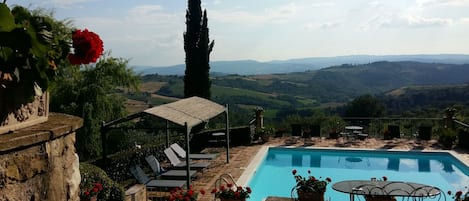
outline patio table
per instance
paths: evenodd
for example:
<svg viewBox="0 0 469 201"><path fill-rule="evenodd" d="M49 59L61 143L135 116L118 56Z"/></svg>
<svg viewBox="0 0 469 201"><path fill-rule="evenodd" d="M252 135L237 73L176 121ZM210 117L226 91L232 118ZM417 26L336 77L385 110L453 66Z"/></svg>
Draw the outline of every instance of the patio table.
<svg viewBox="0 0 469 201"><path fill-rule="evenodd" d="M411 182L391 181L381 181L359 180L348 180L339 182L333 184L332 188L337 191L350 194L350 200L354 201L354 196L357 195L383 197L392 197L396 196L403 197L423 198L428 197L434 197L438 195L444 195L439 188L423 184L415 183Z"/></svg>

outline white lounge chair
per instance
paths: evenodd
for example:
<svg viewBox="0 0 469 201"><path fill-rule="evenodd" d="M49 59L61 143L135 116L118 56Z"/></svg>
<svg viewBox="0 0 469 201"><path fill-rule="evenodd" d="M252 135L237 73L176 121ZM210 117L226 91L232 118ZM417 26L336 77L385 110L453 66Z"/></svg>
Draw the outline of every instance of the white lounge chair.
<svg viewBox="0 0 469 201"><path fill-rule="evenodd" d="M186 152L179 144L175 143L174 143L170 145L170 147L178 156L182 158L186 158L187 153ZM189 158L192 159L205 159L210 160L215 158L219 155L217 154L189 154Z"/></svg>
<svg viewBox="0 0 469 201"><path fill-rule="evenodd" d="M187 167L186 162L180 160L171 148L166 148L164 151L165 154L169 160L171 164L174 168L179 168L179 169ZM191 169L201 170L208 167L211 164L207 162L197 162L195 163L191 163L190 166Z"/></svg>

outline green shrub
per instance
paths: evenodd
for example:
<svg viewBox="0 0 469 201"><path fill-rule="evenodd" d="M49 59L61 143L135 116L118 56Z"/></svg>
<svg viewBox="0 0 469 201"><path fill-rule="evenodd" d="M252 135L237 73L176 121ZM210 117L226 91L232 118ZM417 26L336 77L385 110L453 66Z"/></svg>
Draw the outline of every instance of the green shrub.
<svg viewBox="0 0 469 201"><path fill-rule="evenodd" d="M439 134L440 132L439 140L438 140L440 144L441 144L446 148L452 148L453 145L457 138L457 131L453 129L447 128L441 128Z"/></svg>
<svg viewBox="0 0 469 201"><path fill-rule="evenodd" d="M124 193L124 189L117 183L110 179L104 171L98 167L88 163L80 163L80 172L81 176L80 189L80 200L88 200L91 196L96 195L98 200L109 201L123 201L125 197Z"/></svg>

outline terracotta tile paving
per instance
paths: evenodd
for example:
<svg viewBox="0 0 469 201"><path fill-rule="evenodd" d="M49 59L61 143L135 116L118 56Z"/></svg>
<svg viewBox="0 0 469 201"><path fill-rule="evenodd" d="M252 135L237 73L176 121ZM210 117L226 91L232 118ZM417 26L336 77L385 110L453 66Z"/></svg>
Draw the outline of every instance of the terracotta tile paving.
<svg viewBox="0 0 469 201"><path fill-rule="evenodd" d="M230 163L226 164L226 152L224 148L210 148L205 150L205 152L217 152L221 154L215 159L210 161L212 165L200 175L199 178L192 182L192 186L197 190L201 189L205 189L207 193L203 196L199 196L199 201L214 201L214 196L210 192L215 186L215 182L222 174L227 173L231 174L236 181L242 174L245 167L247 167L258 151L261 147L266 145L271 146L283 146L288 137L281 138L274 138L265 144L256 144L248 146L242 146L232 147L230 150ZM322 138L320 139L314 139L314 147L337 147L356 148L379 149L410 150L437 150L441 149L436 140L424 141L404 139L384 140L373 138L368 138L364 140L360 140L349 142L341 138L337 139L328 139ZM469 155L467 150L452 150L460 155L463 160L469 161ZM289 146L303 147L304 143L303 139L299 139L297 143Z"/></svg>

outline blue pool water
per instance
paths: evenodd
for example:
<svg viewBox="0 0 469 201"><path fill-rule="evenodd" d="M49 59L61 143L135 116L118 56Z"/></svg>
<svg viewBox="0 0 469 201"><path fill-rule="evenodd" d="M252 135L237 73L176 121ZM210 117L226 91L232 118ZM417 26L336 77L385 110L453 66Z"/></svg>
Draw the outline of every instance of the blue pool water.
<svg viewBox="0 0 469 201"><path fill-rule="evenodd" d="M385 175L390 181L406 181L426 184L439 187L444 192L462 190L469 184L469 168L450 154L445 152L415 152L381 151L343 150L317 149L308 149L270 148L264 159L257 168L256 172L247 184L254 190L249 201L260 201L268 196L273 196L290 197L292 188L295 184L295 180L291 172L295 168L301 176L307 176L307 171L310 170L312 175L318 178L323 178L330 177L333 181L328 186L324 197L333 201L349 200L349 195L332 190L331 186L335 182L346 180L368 180L373 177L380 178ZM446 195L446 200L451 200L451 196Z"/></svg>

